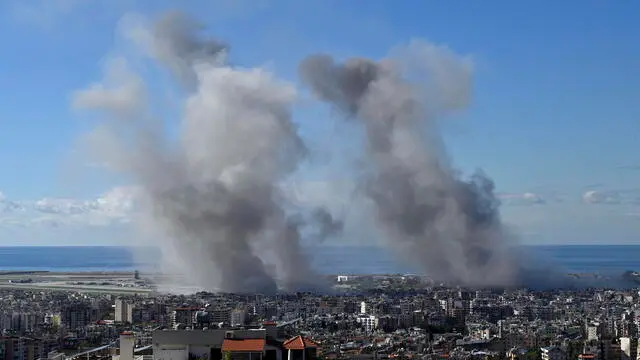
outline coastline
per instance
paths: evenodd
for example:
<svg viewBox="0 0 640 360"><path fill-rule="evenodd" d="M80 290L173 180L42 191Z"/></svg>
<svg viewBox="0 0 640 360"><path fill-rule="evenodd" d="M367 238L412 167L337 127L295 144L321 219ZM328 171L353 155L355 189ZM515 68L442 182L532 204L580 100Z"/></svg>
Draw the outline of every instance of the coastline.
<svg viewBox="0 0 640 360"><path fill-rule="evenodd" d="M60 271L60 272L41 270L22 270L18 271L10 270L0 270L0 289L29 290L71 291L91 293L106 293L128 295L147 295L152 293L156 290L145 280L135 279L135 271Z"/></svg>
<svg viewBox="0 0 640 360"><path fill-rule="evenodd" d="M198 292L197 288L184 284L175 277L157 273L140 273L137 278L134 271L84 271L72 272L30 271L8 272L0 270L0 289L34 291L55 291L137 296L152 296L159 293L171 293ZM577 287L626 288L640 286L640 273L633 271L628 271L611 277L591 273L577 273L567 272L562 274L568 279L574 279L571 283L559 283L573 288ZM397 274L388 274L346 274L324 275L328 279L334 279L336 289L368 279L377 280L408 278L421 278L434 285L429 277L409 273ZM344 278L338 281L338 275Z"/></svg>
<svg viewBox="0 0 640 360"><path fill-rule="evenodd" d="M105 246L48 246L44 247L16 246L4 247L0 246L0 278L21 277L64 278L64 280L95 277L106 278L132 278L136 270L146 278L161 279L166 269L162 264L163 259L147 246L140 254L141 247ZM618 276L628 270L640 270L640 245L586 245L582 244L560 245L548 245L526 246L522 261L533 269L549 269L558 274L585 276L596 274L603 276ZM323 245L303 248L312 268L318 275L329 276L404 275L421 274L420 270L387 249L373 246L339 246Z"/></svg>

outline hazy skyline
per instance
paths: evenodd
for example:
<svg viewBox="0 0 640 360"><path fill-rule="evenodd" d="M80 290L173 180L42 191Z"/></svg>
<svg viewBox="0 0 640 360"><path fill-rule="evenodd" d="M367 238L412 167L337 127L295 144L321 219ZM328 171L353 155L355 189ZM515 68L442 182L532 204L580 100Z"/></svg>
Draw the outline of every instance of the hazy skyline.
<svg viewBox="0 0 640 360"><path fill-rule="evenodd" d="M294 65L311 52L324 51L341 56L383 57L390 48L418 36L449 47L473 60L474 82L470 108L441 123L452 165L468 174L481 167L495 182L504 220L527 243L640 243L640 145L635 138L640 128L640 108L637 104L640 50L633 37L640 27L632 20L640 4L585 1L579 5L546 1L514 4L506 1L476 4L461 1L420 4L396 3L372 4L355 1L339 5L334 1L238 1L202 1L181 7L206 24L211 32L233 45L230 61L243 66L265 66L279 77L298 82ZM6 96L0 104L0 221L0 245L67 244L126 244L134 234L129 231L135 185L128 179L105 174L101 164L83 162L81 138L93 126L69 108L71 93L101 79L108 49L131 53L113 31L126 26L135 14L152 15L169 8L168 1L149 2L128 0L87 2L82 0L16 1L0 3L0 36L6 45L0 60L0 84ZM305 100L294 108L293 120L312 149L316 166L301 165L291 191L300 201L326 205L348 215L342 243L374 243L373 233L360 230L372 225L360 216L359 203L347 205L354 174L345 173L339 149L350 146L350 139L318 119L328 116L327 109ZM176 113L174 93L152 93L163 113ZM165 85L167 79L150 70L144 73L148 82ZM143 58L136 65L145 69Z"/></svg>

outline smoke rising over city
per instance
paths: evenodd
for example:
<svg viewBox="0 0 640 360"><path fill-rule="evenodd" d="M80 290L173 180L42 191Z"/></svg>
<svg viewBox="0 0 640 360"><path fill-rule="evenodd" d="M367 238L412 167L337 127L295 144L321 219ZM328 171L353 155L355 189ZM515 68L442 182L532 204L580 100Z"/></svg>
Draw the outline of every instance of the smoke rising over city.
<svg viewBox="0 0 640 360"><path fill-rule="evenodd" d="M335 235L341 227L325 210L316 210L319 215L303 217L288 214L280 185L295 169L308 152L291 119L291 106L296 97L296 89L259 68L239 69L226 65L226 47L216 40L204 40L199 37L197 24L181 13L169 13L150 26L136 26L129 34L152 60L170 72L187 93L179 123L179 137L176 142L165 130L166 123L176 123L171 119L157 118L148 101L146 84L119 58L104 84L96 84L74 95L74 107L102 110L106 118L93 135L93 148L113 168L131 177L140 188L142 221L145 228L165 233L159 244L181 273L194 280L196 286L209 290L274 293L279 284L289 290L316 289L324 285L309 267L309 262L301 251L301 229L306 225L316 227L321 236Z"/></svg>
<svg viewBox="0 0 640 360"><path fill-rule="evenodd" d="M170 12L149 26L142 23L128 30L127 35L157 66L171 74L174 84L186 94L178 121L159 116L150 99L149 87L124 58L113 60L104 81L75 94L74 107L101 111L103 120L92 135L92 150L111 168L132 178L140 188L140 225L163 234L159 244L178 270L204 289L237 292L276 292L279 286L289 291L325 288L302 249L306 240L316 243L340 235L345 224L324 207L302 210L290 204L284 186L310 152L299 135L291 111L298 94L295 87L260 68L239 68L228 65L227 58L230 47L222 41L200 37L201 26L181 13ZM406 46L395 49L387 59L379 61L355 57L342 62L324 54L307 56L299 65L299 77L317 99L338 110L339 115L326 121L353 121L366 136L364 170L354 164L354 175L359 190L374 206L374 219L388 247L435 279L477 286L510 286L532 278L517 261L512 248L517 244L502 224L493 181L480 171L467 178L459 174L450 162L438 131L438 121L449 113L464 109L470 100L472 67L470 61L445 48L422 41L413 41ZM166 129L177 123L178 137Z"/></svg>
<svg viewBox="0 0 640 360"><path fill-rule="evenodd" d="M511 285L517 280L518 270L510 252L510 238L501 224L493 182L480 171L467 180L461 178L448 162L437 132L435 117L464 106L469 97L470 87L470 65L462 58L458 58L446 49L417 41L410 44L401 55L408 58L379 62L355 57L339 64L329 55L311 55L300 64L299 72L302 79L319 99L333 106L349 118L358 120L366 134L366 152L369 165L360 183L365 193L375 205L377 219L389 247L399 250L401 255L438 280L451 281L472 285ZM411 73L424 72L426 83L412 83L405 75Z"/></svg>

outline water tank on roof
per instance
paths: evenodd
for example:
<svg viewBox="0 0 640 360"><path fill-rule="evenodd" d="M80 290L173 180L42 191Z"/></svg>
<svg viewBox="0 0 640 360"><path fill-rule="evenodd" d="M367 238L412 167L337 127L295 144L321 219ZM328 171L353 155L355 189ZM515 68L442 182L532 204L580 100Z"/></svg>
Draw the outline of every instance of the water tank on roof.
<svg viewBox="0 0 640 360"><path fill-rule="evenodd" d="M209 315L207 312L203 311L198 311L197 313L196 311L195 317L197 322L208 322L209 316Z"/></svg>

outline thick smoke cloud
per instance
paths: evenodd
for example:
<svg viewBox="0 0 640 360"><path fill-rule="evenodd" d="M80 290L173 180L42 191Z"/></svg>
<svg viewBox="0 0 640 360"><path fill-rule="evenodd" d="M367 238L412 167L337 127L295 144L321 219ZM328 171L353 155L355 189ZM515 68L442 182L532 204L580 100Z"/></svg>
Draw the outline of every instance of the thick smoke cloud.
<svg viewBox="0 0 640 360"><path fill-rule="evenodd" d="M159 62L170 70L178 81L185 87L190 88L197 86L198 81L196 70L197 64L217 62L222 59L216 55L228 51L228 45L217 39L209 38L204 38L193 36L205 28L178 10L167 13L152 25L151 32L144 28L139 28L130 35L141 45Z"/></svg>
<svg viewBox="0 0 640 360"><path fill-rule="evenodd" d="M426 43L414 42L402 53L402 58L385 60L380 62L355 57L340 63L326 55L314 55L303 60L299 67L300 76L318 98L330 104L349 118L358 120L366 133L366 154L370 165L361 184L365 192L375 205L378 220L385 233L389 245L438 280L457 282L469 285L494 286L516 284L521 272L510 250L511 238L501 224L493 182L479 171L468 179L461 179L448 162L437 132L435 118L447 112L465 106L470 88L470 65L463 59L458 58L447 50ZM420 85L411 82L407 75L424 80Z"/></svg>
<svg viewBox="0 0 640 360"><path fill-rule="evenodd" d="M118 61L118 75L74 95L74 107L102 110L106 119L99 128L99 153L108 156L109 165L133 178L140 188L145 226L166 235L158 240L166 255L173 256L181 271L200 287L209 290L274 293L279 285L290 290L317 289L323 282L309 267L309 261L301 252L301 230L305 225L304 217L290 215L280 185L295 169L308 153L291 120L291 106L296 97L296 90L289 84L278 81L261 68L237 69L226 65L226 46L217 40L201 39L196 32L200 27L182 14L170 13L150 27L138 26L132 36L154 60L173 74L178 84L188 91L179 125L179 138L166 134L166 119L157 119L148 103L144 82L122 60ZM335 235L342 225L323 210L317 210L309 226L320 229L321 236Z"/></svg>
<svg viewBox="0 0 640 360"><path fill-rule="evenodd" d="M311 216L312 220L311 223L316 225L316 238L320 241L329 238L334 237L342 233L344 226L344 222L339 219L335 219L331 213L326 209L322 207L319 207L312 210Z"/></svg>
<svg viewBox="0 0 640 360"><path fill-rule="evenodd" d="M150 104L147 84L122 57L111 62L105 80L75 94L74 107L100 110L105 119L92 135L93 149L110 167L131 177L140 188L142 226L165 234L157 240L164 251L197 286L207 289L235 292L274 292L280 286L290 290L318 289L323 284L302 253L302 234L315 242L341 234L344 224L324 208L300 209L288 202L282 186L309 152L291 119L291 107L297 96L294 86L277 80L261 68L240 69L227 65L228 46L224 42L197 36L201 26L182 14L173 12L166 15L150 26L137 26L128 34L155 64L168 71L186 95L178 125L178 138L166 130L177 123L157 118L157 109ZM480 171L463 179L449 162L438 131L439 118L468 105L471 91L471 63L444 48L416 40L380 62L356 57L340 63L327 55L313 55L300 62L299 76L318 99L331 105L345 118L356 123L366 136L365 163L357 194L364 194L375 206L375 217L389 246L435 279L475 286L541 285L548 287L570 285L555 272L542 272L514 249L517 244L502 223L492 181Z"/></svg>

